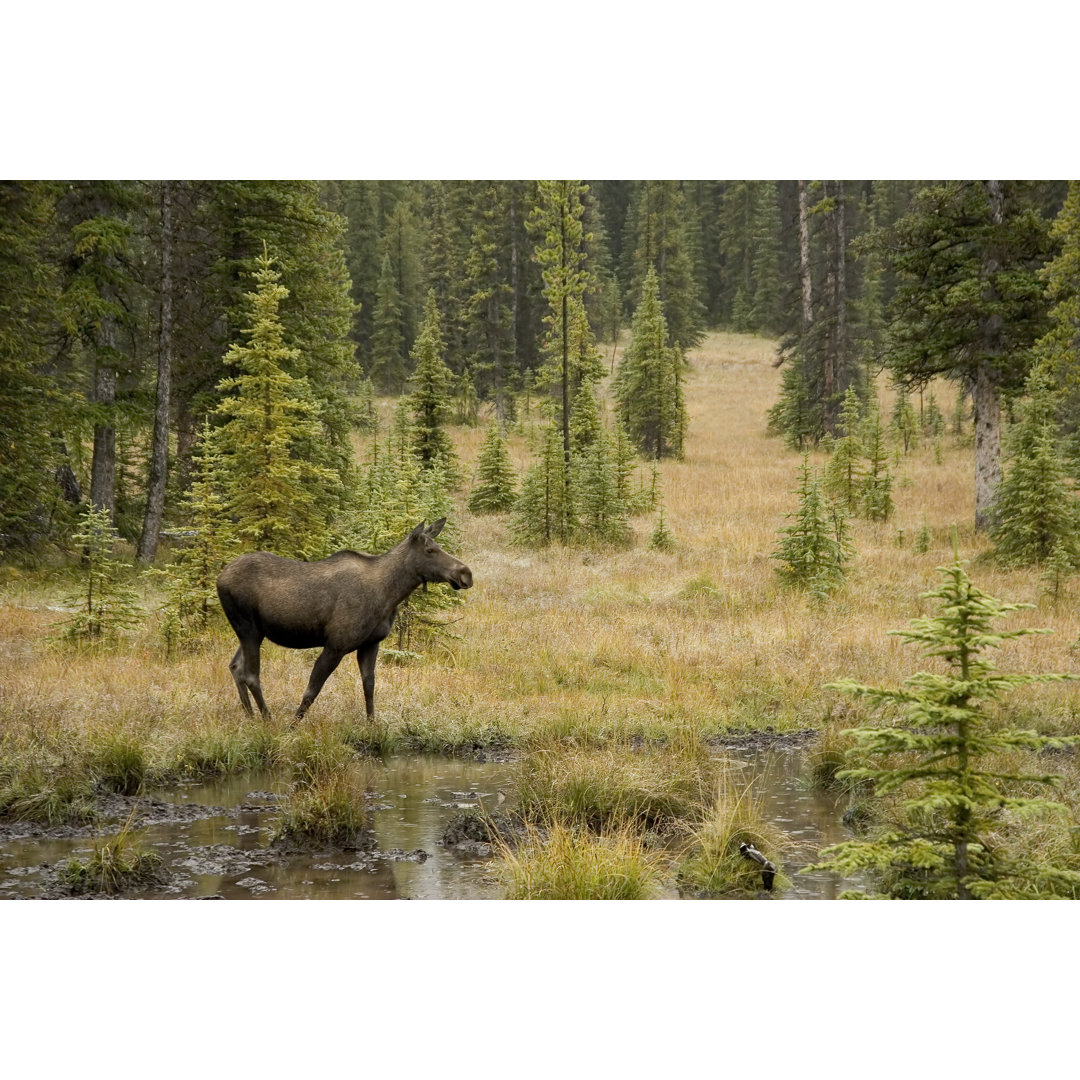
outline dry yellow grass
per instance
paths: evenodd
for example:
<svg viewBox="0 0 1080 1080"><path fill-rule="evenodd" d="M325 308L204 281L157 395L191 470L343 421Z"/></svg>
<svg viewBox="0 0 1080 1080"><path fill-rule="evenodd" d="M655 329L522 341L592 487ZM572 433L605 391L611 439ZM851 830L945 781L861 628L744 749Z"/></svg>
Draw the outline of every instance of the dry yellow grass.
<svg viewBox="0 0 1080 1080"><path fill-rule="evenodd" d="M928 445L899 462L895 517L886 524L854 523L856 557L848 584L823 608L779 586L771 558L785 514L792 510L798 456L766 433L766 414L780 386L772 341L716 332L692 353L686 392L690 415L686 460L660 465L668 522L680 545L671 555L646 549L652 518L635 521L636 542L629 551L521 550L509 545L506 517L480 518L461 510L462 554L475 573L453 650L413 667L379 666L376 706L386 730L418 729L469 733L494 729L530 740L557 736L588 740L689 730L699 735L731 726L818 727L853 707L821 686L843 676L894 686L919 665L915 652L886 633L926 610L918 594L937 585L934 567L949 559L948 528L959 525L962 556L977 560L988 544L972 534L972 451L946 435L941 465ZM127 729L152 745L167 745L181 733L241 729L243 719L227 664L234 648L226 630L204 651L167 661L151 616L144 636L119 653L86 656L48 649L44 639L57 614L45 606L61 592L38 577L9 574L0 594L0 737L87 739L101 730ZM1038 571L1005 572L976 561L971 574L981 588L1004 599L1040 602L1040 610L1018 614L1011 625L1049 625L1054 636L1028 638L1007 647L999 661L1003 670L1068 671L1076 668L1073 646L1080 630L1075 593L1053 610L1041 600ZM264 646L263 685L279 723L292 714L306 682L312 656ZM352 658L330 679L311 714L316 723L362 722L362 697ZM1066 733L1077 731L1075 687L1048 686L1024 692L1020 709L1040 713L1045 725ZM484 433L481 427L453 431L462 461L470 473ZM925 518L935 542L927 554L915 553L914 538ZM522 467L530 455L525 437L514 434L510 451Z"/></svg>

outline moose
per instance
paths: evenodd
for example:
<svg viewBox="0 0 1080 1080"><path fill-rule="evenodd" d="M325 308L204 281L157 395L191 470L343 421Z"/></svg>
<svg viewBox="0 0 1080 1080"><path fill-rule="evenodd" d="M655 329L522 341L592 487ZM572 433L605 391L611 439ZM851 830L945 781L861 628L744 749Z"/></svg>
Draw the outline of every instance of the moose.
<svg viewBox="0 0 1080 1080"><path fill-rule="evenodd" d="M270 716L260 686L260 648L264 637L283 647L297 649L322 647L293 722L301 720L342 658L355 650L363 685L367 718L373 719L375 666L380 642L389 635L399 606L420 584L446 582L456 590L472 587L471 569L441 548L435 541L447 519L441 518L430 525L420 522L393 548L380 556L344 550L311 564L260 551L243 554L227 565L217 579L217 592L226 615L240 642L230 667L243 707L252 714L249 690L264 717Z"/></svg>

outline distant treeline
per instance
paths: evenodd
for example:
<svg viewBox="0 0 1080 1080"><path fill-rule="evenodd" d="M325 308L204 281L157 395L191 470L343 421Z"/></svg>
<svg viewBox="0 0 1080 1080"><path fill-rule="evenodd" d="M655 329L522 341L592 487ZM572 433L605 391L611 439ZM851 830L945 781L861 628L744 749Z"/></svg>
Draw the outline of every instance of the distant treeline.
<svg viewBox="0 0 1080 1080"><path fill-rule="evenodd" d="M244 343L245 294L252 291L257 258L271 257L288 292L280 306L290 376L306 379L321 430L310 446L319 467L340 469L352 454L349 436L357 424L355 400L368 379L382 393L407 391L427 296L434 293L443 352L461 417L474 415L478 402L492 402L504 417L518 395L535 393L550 350L551 310L530 219L540 202L539 181L7 181L0 188L0 548L33 547L71 519L70 507L87 501L110 510L121 533L138 542L142 560L153 558L163 513L189 485L193 450L203 421L220 404L229 348ZM891 273L877 265L870 287L857 240L874 228L894 225L926 182L862 181L596 181L583 191L584 304L594 338L611 341L639 307L650 270L656 277L670 346L686 351L715 326L786 336L799 333L808 297L842 307L843 348L870 361L880 338L881 314L896 288ZM1032 185L1033 199L1048 220L1066 196L1063 181Z"/></svg>

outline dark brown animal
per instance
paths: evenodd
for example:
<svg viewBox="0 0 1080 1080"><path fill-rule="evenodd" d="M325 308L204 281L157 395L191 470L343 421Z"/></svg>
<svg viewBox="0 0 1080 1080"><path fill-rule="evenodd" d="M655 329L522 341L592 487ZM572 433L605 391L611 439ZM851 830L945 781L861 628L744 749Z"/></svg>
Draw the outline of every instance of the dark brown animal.
<svg viewBox="0 0 1080 1080"><path fill-rule="evenodd" d="M302 718L344 656L355 650L362 679L368 719L374 716L374 675L379 644L390 632L400 604L422 583L448 582L455 590L472 586L472 573L465 564L443 550L434 540L446 522L444 517L427 527L422 521L397 546L379 556L345 550L310 564L262 552L243 554L225 567L217 581L217 591L223 608L240 642L230 666L244 709L252 713L249 690L264 717L269 715L260 687L260 647L264 638L284 647L300 649L322 647L295 718Z"/></svg>

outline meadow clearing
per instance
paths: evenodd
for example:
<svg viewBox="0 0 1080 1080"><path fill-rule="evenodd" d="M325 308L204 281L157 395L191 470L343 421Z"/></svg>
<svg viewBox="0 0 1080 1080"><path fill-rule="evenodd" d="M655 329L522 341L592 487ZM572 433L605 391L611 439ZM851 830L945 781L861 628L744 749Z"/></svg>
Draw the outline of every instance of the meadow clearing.
<svg viewBox="0 0 1080 1080"><path fill-rule="evenodd" d="M864 718L861 706L824 685L843 677L891 687L928 663L888 632L929 611L920 594L938 585L934 568L950 560L953 524L972 579L994 597L1036 605L1008 622L1054 630L1009 644L997 660L1003 671L1075 672L1080 629L1075 584L1053 603L1037 570L1003 571L988 557L989 541L975 533L970 428L891 459L895 513L884 523L852 521L855 556L846 584L824 605L781 585L771 555L792 509L799 456L765 430L779 384L774 341L714 332L691 354L685 394L690 418L685 459L659 464L666 520L678 543L671 553L648 549L654 515L634 519L634 543L626 550L554 548L531 552L509 543L507 515L476 517L464 509L467 487L459 494L460 555L473 570L475 585L454 615L453 636L416 664L378 663L375 725L366 724L355 661L342 663L299 728L288 726L315 655L263 645L262 686L274 718L268 722L243 715L227 665L236 641L224 621L199 648L168 657L159 632L155 585L138 580L148 613L140 633L117 649L80 652L48 642L66 597L77 591L78 568L62 565L0 569L0 815L50 826L94 818L93 801L103 790L136 796L145 785L271 766L334 790L321 803L350 801L342 775L367 754L412 752L513 755L518 761L518 786L545 830L522 851L565 849L574 860L574 823L595 832L619 860L646 832L681 837L680 857L711 830L725 846L736 834L719 828L724 769L709 740L752 731L819 733L808 754L828 757L841 743L838 732ZM1051 684L1023 689L1004 709L1009 724L1061 735L1080 734L1075 685ZM1059 755L1051 767L1066 778L1058 797L1072 807L1080 791L1080 774L1071 755ZM484 426L451 430L460 459L470 470L484 434ZM527 433L513 432L509 444L521 471L530 457ZM917 551L915 537L925 523L932 534L929 551ZM504 851L512 878L527 856ZM943 385L936 396L948 416L954 394ZM674 856L655 868L659 877L676 873ZM762 835L757 842L782 848L784 838Z"/></svg>

